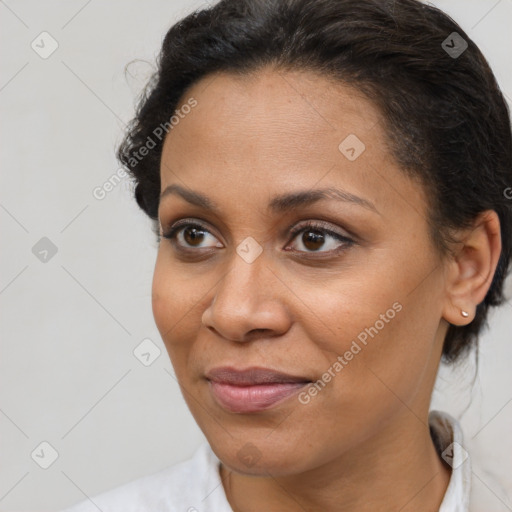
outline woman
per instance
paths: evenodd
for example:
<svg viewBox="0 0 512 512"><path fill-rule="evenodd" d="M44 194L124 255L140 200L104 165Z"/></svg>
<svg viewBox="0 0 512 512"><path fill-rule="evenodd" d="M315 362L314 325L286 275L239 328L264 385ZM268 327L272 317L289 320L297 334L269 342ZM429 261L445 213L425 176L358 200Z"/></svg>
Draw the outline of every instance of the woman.
<svg viewBox="0 0 512 512"><path fill-rule="evenodd" d="M188 461L97 496L67 510L78 512L93 510L271 511L469 511L471 467L459 424L448 414L428 409L440 360L457 361L475 345L491 307L503 303L502 289L511 258L512 226L509 189L512 179L512 145L509 113L493 74L478 48L455 22L439 10L415 0L223 0L212 7L190 15L169 29L163 44L158 67L117 155L136 181L135 197L142 210L154 220L159 247L153 282L153 313L187 404L208 442Z"/></svg>

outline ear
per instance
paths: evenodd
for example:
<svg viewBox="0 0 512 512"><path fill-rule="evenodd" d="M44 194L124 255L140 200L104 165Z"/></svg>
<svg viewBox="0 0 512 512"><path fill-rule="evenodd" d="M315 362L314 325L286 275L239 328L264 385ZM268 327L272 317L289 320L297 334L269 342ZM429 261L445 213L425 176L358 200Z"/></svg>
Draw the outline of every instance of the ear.
<svg viewBox="0 0 512 512"><path fill-rule="evenodd" d="M477 305L483 301L492 282L501 252L501 238L499 217L495 211L488 210L478 215L472 227L459 234L460 240L446 267L446 299L443 309L443 318L451 324L460 326L469 324L474 318ZM467 316L462 314L462 311L467 312Z"/></svg>

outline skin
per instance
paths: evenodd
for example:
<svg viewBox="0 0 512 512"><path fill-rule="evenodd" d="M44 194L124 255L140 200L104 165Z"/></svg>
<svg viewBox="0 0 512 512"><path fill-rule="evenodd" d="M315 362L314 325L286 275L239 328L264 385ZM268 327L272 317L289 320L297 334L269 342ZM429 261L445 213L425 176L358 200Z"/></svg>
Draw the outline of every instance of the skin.
<svg viewBox="0 0 512 512"><path fill-rule="evenodd" d="M235 512L266 511L438 511L449 481L451 469L437 456L427 425L430 399L448 326L469 324L490 286L501 248L498 217L492 210L481 214L471 229L458 233L462 241L453 247L454 255L441 257L429 237L427 222L428 204L422 187L403 173L386 148L384 127L378 109L356 90L311 72L264 68L245 78L222 73L206 77L187 91L182 104L192 96L198 103L167 135L162 153L161 191L173 183L206 196L219 205L219 212L192 205L177 194L168 194L160 200L159 217L163 234L180 218L201 223L207 229L196 241L182 232L173 240L161 238L153 280L153 314L190 410L222 464L220 472L227 497ZM226 411L214 401L204 376L210 368L227 365L242 368L262 366L318 381L366 327L373 326L397 302L403 307L307 405L294 397L260 413L239 414ZM266 208L275 195L330 186L371 201L376 211L351 202L329 199L276 214ZM328 228L352 239L351 244L338 241L323 231L323 243L309 243L303 230L293 237L289 230L307 220L325 222ZM356 134L367 148L352 162L337 147L350 134ZM250 264L235 251L248 236L257 241L263 252ZM251 449L258 456L250 466L242 455ZM461 308L470 313L468 319L461 316Z"/></svg>

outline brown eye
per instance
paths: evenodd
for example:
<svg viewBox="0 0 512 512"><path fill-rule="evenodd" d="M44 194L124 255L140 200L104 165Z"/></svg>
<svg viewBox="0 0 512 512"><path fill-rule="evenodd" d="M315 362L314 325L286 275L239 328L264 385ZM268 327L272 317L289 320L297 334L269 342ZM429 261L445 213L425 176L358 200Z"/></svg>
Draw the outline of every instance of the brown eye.
<svg viewBox="0 0 512 512"><path fill-rule="evenodd" d="M164 233L162 237L171 240L178 248L184 250L197 248L197 249L217 247L223 247L209 230L197 223L185 222L178 222L171 227L169 231ZM213 240L207 245L203 245L208 242L208 236Z"/></svg>
<svg viewBox="0 0 512 512"><path fill-rule="evenodd" d="M349 247L355 242L352 239L342 234L326 228L323 223L314 222L310 222L297 227L292 231L293 239L297 239L299 248L296 252L309 253L334 253Z"/></svg>
<svg viewBox="0 0 512 512"><path fill-rule="evenodd" d="M183 237L186 243L192 246L195 246L200 244L204 237L204 230L194 227L190 226L183 229Z"/></svg>
<svg viewBox="0 0 512 512"><path fill-rule="evenodd" d="M302 237L302 242L306 248L312 251L315 251L322 247L325 242L325 238L323 234L317 230L309 229L304 231Z"/></svg>

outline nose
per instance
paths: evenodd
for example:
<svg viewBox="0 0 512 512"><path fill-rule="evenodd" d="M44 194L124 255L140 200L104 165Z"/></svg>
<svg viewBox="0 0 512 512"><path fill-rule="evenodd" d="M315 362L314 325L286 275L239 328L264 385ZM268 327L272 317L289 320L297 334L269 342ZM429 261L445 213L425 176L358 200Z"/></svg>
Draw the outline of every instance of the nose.
<svg viewBox="0 0 512 512"><path fill-rule="evenodd" d="M238 342L247 342L260 337L265 338L278 336L284 334L291 326L291 316L286 305L286 292L290 292L266 263L262 254L253 263L248 263L235 253L233 262L225 275L214 289L214 297L202 316L202 323L220 337Z"/></svg>

